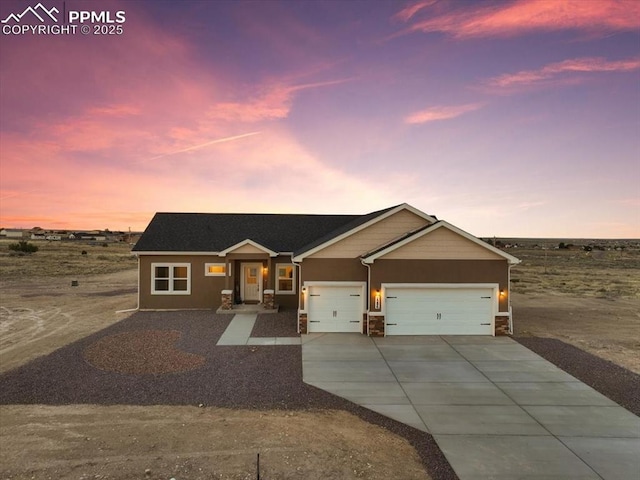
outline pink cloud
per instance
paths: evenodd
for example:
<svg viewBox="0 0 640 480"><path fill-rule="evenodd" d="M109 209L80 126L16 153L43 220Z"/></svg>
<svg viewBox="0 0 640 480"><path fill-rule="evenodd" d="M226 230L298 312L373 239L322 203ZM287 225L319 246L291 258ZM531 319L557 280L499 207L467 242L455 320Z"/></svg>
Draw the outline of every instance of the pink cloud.
<svg viewBox="0 0 640 480"><path fill-rule="evenodd" d="M640 27L640 2L633 0L565 0L561 1L539 0L518 0L511 2L503 2L487 6L475 4L465 4L461 7L443 12L441 8L436 11L429 11L428 6L421 2L400 11L396 16L411 24L403 33L420 32L443 32L457 38L464 38L484 36L511 36L534 31L541 31L575 29L591 31L604 31L635 30ZM420 13L425 14L425 19L418 18Z"/></svg>
<svg viewBox="0 0 640 480"><path fill-rule="evenodd" d="M215 104L208 112L208 118L230 121L237 121L251 123L266 120L275 120L288 117L292 106L295 94L304 90L337 85L350 81L352 79L340 79L295 85L276 85L267 88L265 92L243 102L223 102Z"/></svg>
<svg viewBox="0 0 640 480"><path fill-rule="evenodd" d="M486 83L491 86L500 87L509 87L525 85L531 85L555 79L562 74L581 73L618 72L626 72L640 69L640 58L615 61L607 61L606 59L597 57L571 59L546 65L540 69L536 70L527 70L518 72L511 74L505 74L488 80Z"/></svg>
<svg viewBox="0 0 640 480"><path fill-rule="evenodd" d="M481 103L473 103L471 104L453 106L441 106L433 107L410 114L405 119L405 123L410 124L421 124L436 121L451 119L482 108L485 105Z"/></svg>
<svg viewBox="0 0 640 480"><path fill-rule="evenodd" d="M398 12L392 18L405 22L409 20L420 11L436 3L438 0L424 0L419 2L409 5Z"/></svg>

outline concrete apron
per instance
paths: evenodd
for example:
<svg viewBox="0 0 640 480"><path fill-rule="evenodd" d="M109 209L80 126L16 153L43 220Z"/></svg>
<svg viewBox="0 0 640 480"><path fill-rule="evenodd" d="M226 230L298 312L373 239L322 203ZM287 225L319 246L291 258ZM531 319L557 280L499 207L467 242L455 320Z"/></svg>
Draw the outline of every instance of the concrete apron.
<svg viewBox="0 0 640 480"><path fill-rule="evenodd" d="M357 334L341 334L302 335L303 378L305 382L433 435L453 469L461 479L594 479L637 480L640 469L640 419L628 411L508 337L456 336L423 336L372 338Z"/></svg>

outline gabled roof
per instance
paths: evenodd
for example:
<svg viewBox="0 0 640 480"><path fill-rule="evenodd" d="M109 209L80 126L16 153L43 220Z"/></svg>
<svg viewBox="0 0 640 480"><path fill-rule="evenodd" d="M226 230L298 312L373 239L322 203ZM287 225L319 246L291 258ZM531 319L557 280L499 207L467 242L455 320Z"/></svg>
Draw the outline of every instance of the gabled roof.
<svg viewBox="0 0 640 480"><path fill-rule="evenodd" d="M303 247L296 251L294 260L298 261L347 237L367 227L404 209L408 210L432 223L438 220L434 217L426 214L405 203L382 210L374 212L362 216L357 219Z"/></svg>
<svg viewBox="0 0 640 480"><path fill-rule="evenodd" d="M489 244L443 220L439 220L434 224L422 227L382 246L373 251L362 256L362 260L366 263L371 264L377 259L384 256L393 251L411 242L440 228L445 228L502 257L509 261L510 264L520 264L521 260Z"/></svg>
<svg viewBox="0 0 640 480"><path fill-rule="evenodd" d="M232 253L235 250L248 245L268 254L272 257L277 257L278 253L259 244L249 239L243 241L229 247L224 250L219 252L218 255L222 257L226 256L228 253Z"/></svg>
<svg viewBox="0 0 640 480"><path fill-rule="evenodd" d="M287 214L219 214L193 213L156 213L134 248L133 252L201 252L218 253L247 240L250 240L274 252L292 252L321 238L362 217L361 215L309 215Z"/></svg>

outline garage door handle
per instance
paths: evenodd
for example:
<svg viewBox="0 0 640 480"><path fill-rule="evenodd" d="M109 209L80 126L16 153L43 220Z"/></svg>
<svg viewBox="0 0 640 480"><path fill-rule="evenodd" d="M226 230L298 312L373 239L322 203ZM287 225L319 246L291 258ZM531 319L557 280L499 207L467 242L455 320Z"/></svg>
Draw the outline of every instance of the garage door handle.
<svg viewBox="0 0 640 480"><path fill-rule="evenodd" d="M320 294L311 294L308 296L320 296Z"/></svg>
<svg viewBox="0 0 640 480"><path fill-rule="evenodd" d="M385 325L389 326L393 326L398 324L396 323L388 323Z"/></svg>
<svg viewBox="0 0 640 480"><path fill-rule="evenodd" d="M387 296L386 298L388 299L392 299L393 298L394 299L398 297L394 296Z"/></svg>
<svg viewBox="0 0 640 480"><path fill-rule="evenodd" d="M319 323L322 321L315 321L311 320L308 322L313 323Z"/></svg>
<svg viewBox="0 0 640 480"><path fill-rule="evenodd" d="M480 325L485 326L489 326L492 324L488 323L482 323Z"/></svg>
<svg viewBox="0 0 640 480"><path fill-rule="evenodd" d="M479 298L484 299L491 299L491 297L489 296L482 296Z"/></svg>
<svg viewBox="0 0 640 480"><path fill-rule="evenodd" d="M351 321L348 323L361 323L358 321Z"/></svg>
<svg viewBox="0 0 640 480"><path fill-rule="evenodd" d="M354 297L360 297L360 294L352 294L349 296Z"/></svg>

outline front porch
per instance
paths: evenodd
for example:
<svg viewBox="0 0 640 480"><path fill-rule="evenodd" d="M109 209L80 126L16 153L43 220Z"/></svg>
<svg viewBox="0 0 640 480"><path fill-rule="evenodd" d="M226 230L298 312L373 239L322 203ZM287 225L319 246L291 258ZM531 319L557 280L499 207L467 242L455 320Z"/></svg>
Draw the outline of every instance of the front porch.
<svg viewBox="0 0 640 480"><path fill-rule="evenodd" d="M221 293L222 298L221 305L216 312L218 314L273 314L278 312L279 306L275 304L274 291L272 290L264 290L262 303L243 303L235 304L233 300L233 292L230 290L223 290Z"/></svg>
<svg viewBox="0 0 640 480"><path fill-rule="evenodd" d="M273 305L273 308L268 308L263 304L237 304L232 306L232 308L223 309L223 307L221 307L216 310L216 314L273 314L278 313L279 309L279 305Z"/></svg>

